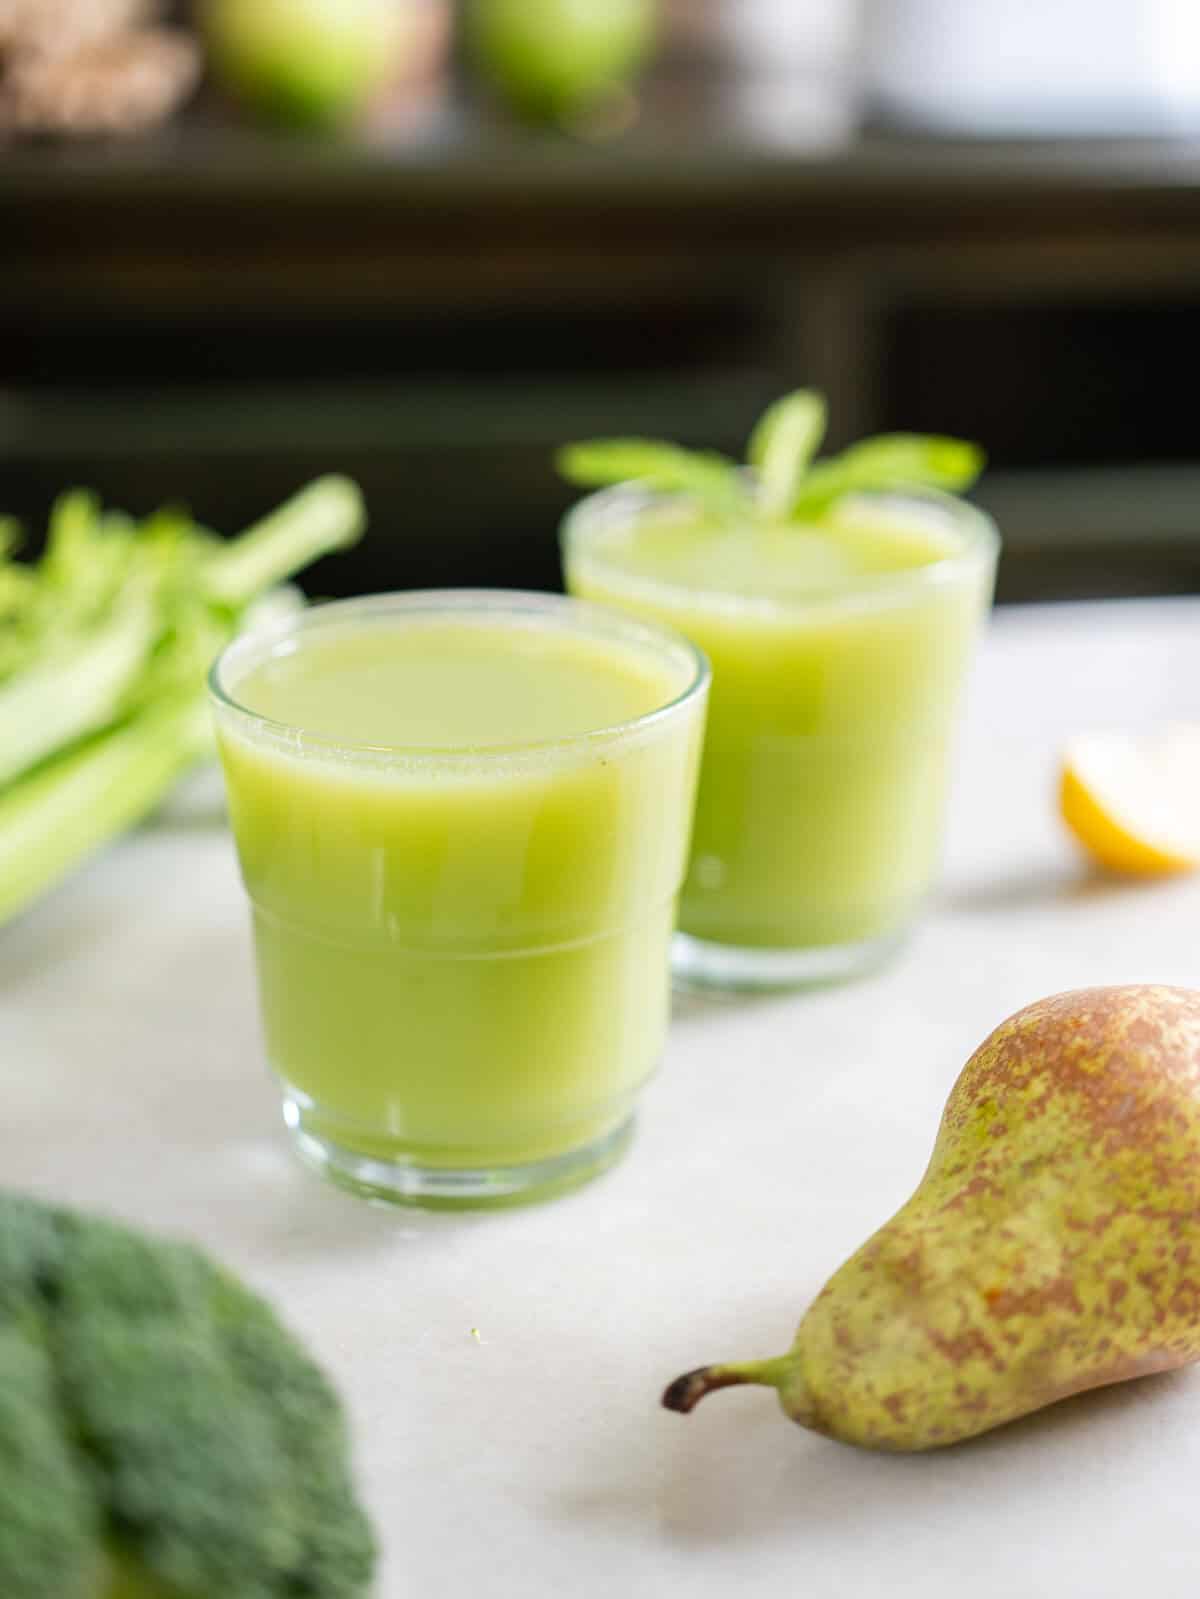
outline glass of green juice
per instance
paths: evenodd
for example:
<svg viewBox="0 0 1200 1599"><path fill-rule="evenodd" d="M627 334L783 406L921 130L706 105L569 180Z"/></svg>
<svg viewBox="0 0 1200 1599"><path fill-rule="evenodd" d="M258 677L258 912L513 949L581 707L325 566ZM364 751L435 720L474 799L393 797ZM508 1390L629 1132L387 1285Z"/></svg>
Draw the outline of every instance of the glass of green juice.
<svg viewBox="0 0 1200 1599"><path fill-rule="evenodd" d="M670 942L687 855L709 680L705 657L683 638L601 608L551 595L454 591L383 596L323 605L233 643L213 668L211 688L234 837L250 901L267 1056L282 1085L284 1118L302 1158L335 1181L370 1196L421 1204L488 1204L540 1197L577 1185L615 1162L629 1143L635 1099L659 1059L668 1018Z"/></svg>
<svg viewBox="0 0 1200 1599"><path fill-rule="evenodd" d="M854 494L809 523L708 516L695 500L628 485L588 496L567 517L563 532L564 561L570 592L683 632L709 656L713 677L691 857L681 899L674 968L683 982L731 988L763 988L842 979L870 969L896 946L913 923L937 868L956 715L973 645L992 594L999 538L989 518L957 496L933 492Z"/></svg>

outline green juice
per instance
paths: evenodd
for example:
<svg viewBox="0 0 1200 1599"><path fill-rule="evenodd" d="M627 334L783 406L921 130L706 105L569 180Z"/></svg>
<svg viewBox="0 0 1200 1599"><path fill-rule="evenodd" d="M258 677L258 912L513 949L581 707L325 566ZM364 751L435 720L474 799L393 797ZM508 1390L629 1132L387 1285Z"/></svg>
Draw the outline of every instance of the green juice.
<svg viewBox="0 0 1200 1599"><path fill-rule="evenodd" d="M581 503L564 530L566 571L572 592L678 628L710 656L713 681L691 860L681 901L680 928L703 945L802 957L779 968L799 978L847 972L906 926L929 886L939 851L953 730L971 647L991 595L996 551L992 524L965 504L950 499L854 501L817 525L733 525L704 520L678 503L618 490ZM751 955L742 968L750 979L769 972Z"/></svg>
<svg viewBox="0 0 1200 1599"><path fill-rule="evenodd" d="M669 942L686 856L704 713L705 665L685 643L552 598L416 596L319 608L275 647L227 657L217 687L220 746L242 872L252 904L267 1054L284 1083L289 1118L307 1153L322 1151L360 1186L482 1199L535 1185L512 1174L596 1149L627 1124L635 1096L659 1057L667 1021Z"/></svg>

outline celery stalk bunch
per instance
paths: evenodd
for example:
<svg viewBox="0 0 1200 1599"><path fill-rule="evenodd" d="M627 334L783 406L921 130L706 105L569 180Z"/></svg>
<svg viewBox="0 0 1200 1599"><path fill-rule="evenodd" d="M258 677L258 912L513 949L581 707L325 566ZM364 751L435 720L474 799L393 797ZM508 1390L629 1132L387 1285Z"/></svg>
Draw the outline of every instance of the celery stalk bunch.
<svg viewBox="0 0 1200 1599"><path fill-rule="evenodd" d="M357 485L340 476L320 478L236 539L220 540L179 510L165 509L141 521L103 508L92 494L72 490L53 506L44 554L35 565L14 560L18 529L0 518L0 925L19 913L108 841L152 812L184 771L211 747L204 678L214 657L280 586L318 558L357 540L366 520Z"/></svg>

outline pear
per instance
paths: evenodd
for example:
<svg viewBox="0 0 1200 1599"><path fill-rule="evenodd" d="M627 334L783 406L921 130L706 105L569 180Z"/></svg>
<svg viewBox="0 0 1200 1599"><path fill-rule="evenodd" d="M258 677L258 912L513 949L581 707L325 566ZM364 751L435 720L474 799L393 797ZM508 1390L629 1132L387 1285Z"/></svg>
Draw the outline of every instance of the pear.
<svg viewBox="0 0 1200 1599"><path fill-rule="evenodd" d="M928 1169L911 1200L835 1273L806 1312L789 1353L774 1360L706 1366L676 1379L662 1396L666 1407L687 1413L711 1389L750 1382L776 1387L784 1411L800 1425L839 1440L879 1450L918 1451L955 1443L1080 1391L1170 1369L1200 1358L1200 991L1139 985L1074 991L1035 1002L999 1025L969 1060L951 1092Z"/></svg>

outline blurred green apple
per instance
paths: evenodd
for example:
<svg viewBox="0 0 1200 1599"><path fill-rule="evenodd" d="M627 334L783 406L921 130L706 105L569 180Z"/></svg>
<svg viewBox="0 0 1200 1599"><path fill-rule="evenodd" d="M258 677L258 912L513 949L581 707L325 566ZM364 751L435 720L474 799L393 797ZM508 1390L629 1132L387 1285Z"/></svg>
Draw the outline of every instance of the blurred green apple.
<svg viewBox="0 0 1200 1599"><path fill-rule="evenodd" d="M252 110L270 120L305 127L331 127L351 121L400 72L411 33L411 17L406 0L203 0L198 10L214 76Z"/></svg>
<svg viewBox="0 0 1200 1599"><path fill-rule="evenodd" d="M657 19L657 0L467 0L466 39L471 56L485 78L521 113L541 119L559 120L588 109L613 88L628 82L647 58L654 43Z"/></svg>

